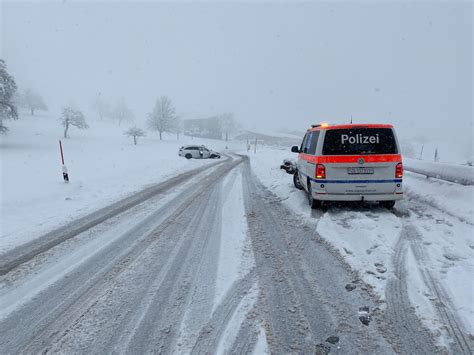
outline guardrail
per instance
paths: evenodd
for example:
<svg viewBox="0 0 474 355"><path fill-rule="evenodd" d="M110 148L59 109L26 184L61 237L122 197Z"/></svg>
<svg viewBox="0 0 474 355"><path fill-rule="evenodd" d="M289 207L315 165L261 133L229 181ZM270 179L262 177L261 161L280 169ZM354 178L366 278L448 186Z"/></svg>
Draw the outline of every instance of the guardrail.
<svg viewBox="0 0 474 355"><path fill-rule="evenodd" d="M429 162L419 160L404 158L404 170L423 175L427 177L434 178L447 181L464 185L474 185L474 167L463 165Z"/></svg>

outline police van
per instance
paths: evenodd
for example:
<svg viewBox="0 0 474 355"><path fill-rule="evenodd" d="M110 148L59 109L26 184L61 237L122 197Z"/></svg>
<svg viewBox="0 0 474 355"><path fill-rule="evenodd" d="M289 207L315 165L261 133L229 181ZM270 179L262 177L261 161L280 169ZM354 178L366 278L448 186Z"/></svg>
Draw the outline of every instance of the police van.
<svg viewBox="0 0 474 355"><path fill-rule="evenodd" d="M403 172L402 158L399 146L393 126L388 124L354 124L334 125L323 124L312 126L307 132L300 147L293 146L291 151L299 154L297 162L297 171L294 176L295 186L307 192L309 204L313 208L318 208L323 201L378 201L387 208L393 208L395 201L403 198L402 184Z"/></svg>

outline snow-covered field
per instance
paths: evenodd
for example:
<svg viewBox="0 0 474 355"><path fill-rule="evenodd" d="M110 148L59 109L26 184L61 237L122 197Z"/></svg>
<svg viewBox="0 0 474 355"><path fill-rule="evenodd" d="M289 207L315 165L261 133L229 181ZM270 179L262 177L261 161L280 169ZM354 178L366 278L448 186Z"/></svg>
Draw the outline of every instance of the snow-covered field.
<svg viewBox="0 0 474 355"><path fill-rule="evenodd" d="M474 216L474 187L459 185L434 179L429 179L413 173L406 173L404 179L405 200L398 202L393 213L377 205L359 206L355 204L332 206L325 212L310 210L304 192L298 190L293 186L292 176L279 169L282 160L289 158L296 159L296 155L287 150L261 147L257 154L249 153L252 168L262 183L297 213L307 220L315 223L317 233L336 248L345 259L373 289L382 301L386 301L388 282L401 275L395 274L394 256L397 255L405 240L411 241L407 255L403 256L408 282L407 288L410 300L415 306L417 314L434 333L440 335L439 342L446 343L446 331L436 311L440 303L447 302L455 315L462 323L461 327L474 335L474 299L474 285L472 278L474 271L474 238L473 234ZM442 295L433 293L439 289L443 290L445 297L441 299ZM425 280L435 280L433 285Z"/></svg>
<svg viewBox="0 0 474 355"><path fill-rule="evenodd" d="M122 134L130 125L119 127L110 123L89 120L90 129L86 130L70 129L70 138L62 140L65 153L65 162L69 171L70 183L63 183L58 140L62 138L62 126L54 114L31 116L24 113L19 120L9 122L10 132L6 135L0 136L0 202L0 253L41 235L53 228L84 215L153 184L180 173L214 162L214 160L188 160L177 156L179 147L186 144L204 144L212 149L225 152L225 142L181 137L178 141L174 135L165 135L164 140L160 141L157 134L147 132L148 136L140 139L135 147L132 139Z"/></svg>

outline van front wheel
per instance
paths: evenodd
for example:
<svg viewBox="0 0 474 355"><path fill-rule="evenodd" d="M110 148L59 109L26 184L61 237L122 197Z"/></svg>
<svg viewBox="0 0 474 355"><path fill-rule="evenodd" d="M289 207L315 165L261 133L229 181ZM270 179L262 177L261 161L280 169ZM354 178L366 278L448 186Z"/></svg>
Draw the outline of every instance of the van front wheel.
<svg viewBox="0 0 474 355"><path fill-rule="evenodd" d="M311 183L308 183L308 201L311 208L314 209L320 208L322 204L321 201L314 199L313 196L312 192Z"/></svg>
<svg viewBox="0 0 474 355"><path fill-rule="evenodd" d="M303 186L300 181L299 177L299 173L297 172L295 172L293 176L293 179L294 185L297 189L302 190L303 190Z"/></svg>

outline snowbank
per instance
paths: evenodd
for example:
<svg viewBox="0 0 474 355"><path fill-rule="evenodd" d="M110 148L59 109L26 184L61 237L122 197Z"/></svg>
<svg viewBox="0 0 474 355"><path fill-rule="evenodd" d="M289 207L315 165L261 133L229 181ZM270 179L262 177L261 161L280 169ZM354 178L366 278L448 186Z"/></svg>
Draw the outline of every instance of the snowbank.
<svg viewBox="0 0 474 355"><path fill-rule="evenodd" d="M416 173L405 172L404 179L404 188L405 198L410 199L414 199L437 208L442 211L463 221L474 224L474 186L467 186L451 183L446 181L429 179Z"/></svg>
<svg viewBox="0 0 474 355"><path fill-rule="evenodd" d="M404 165L404 169L408 171L424 175L428 177L436 178L464 185L474 185L474 167L463 165L431 162L407 158L403 158Z"/></svg>

